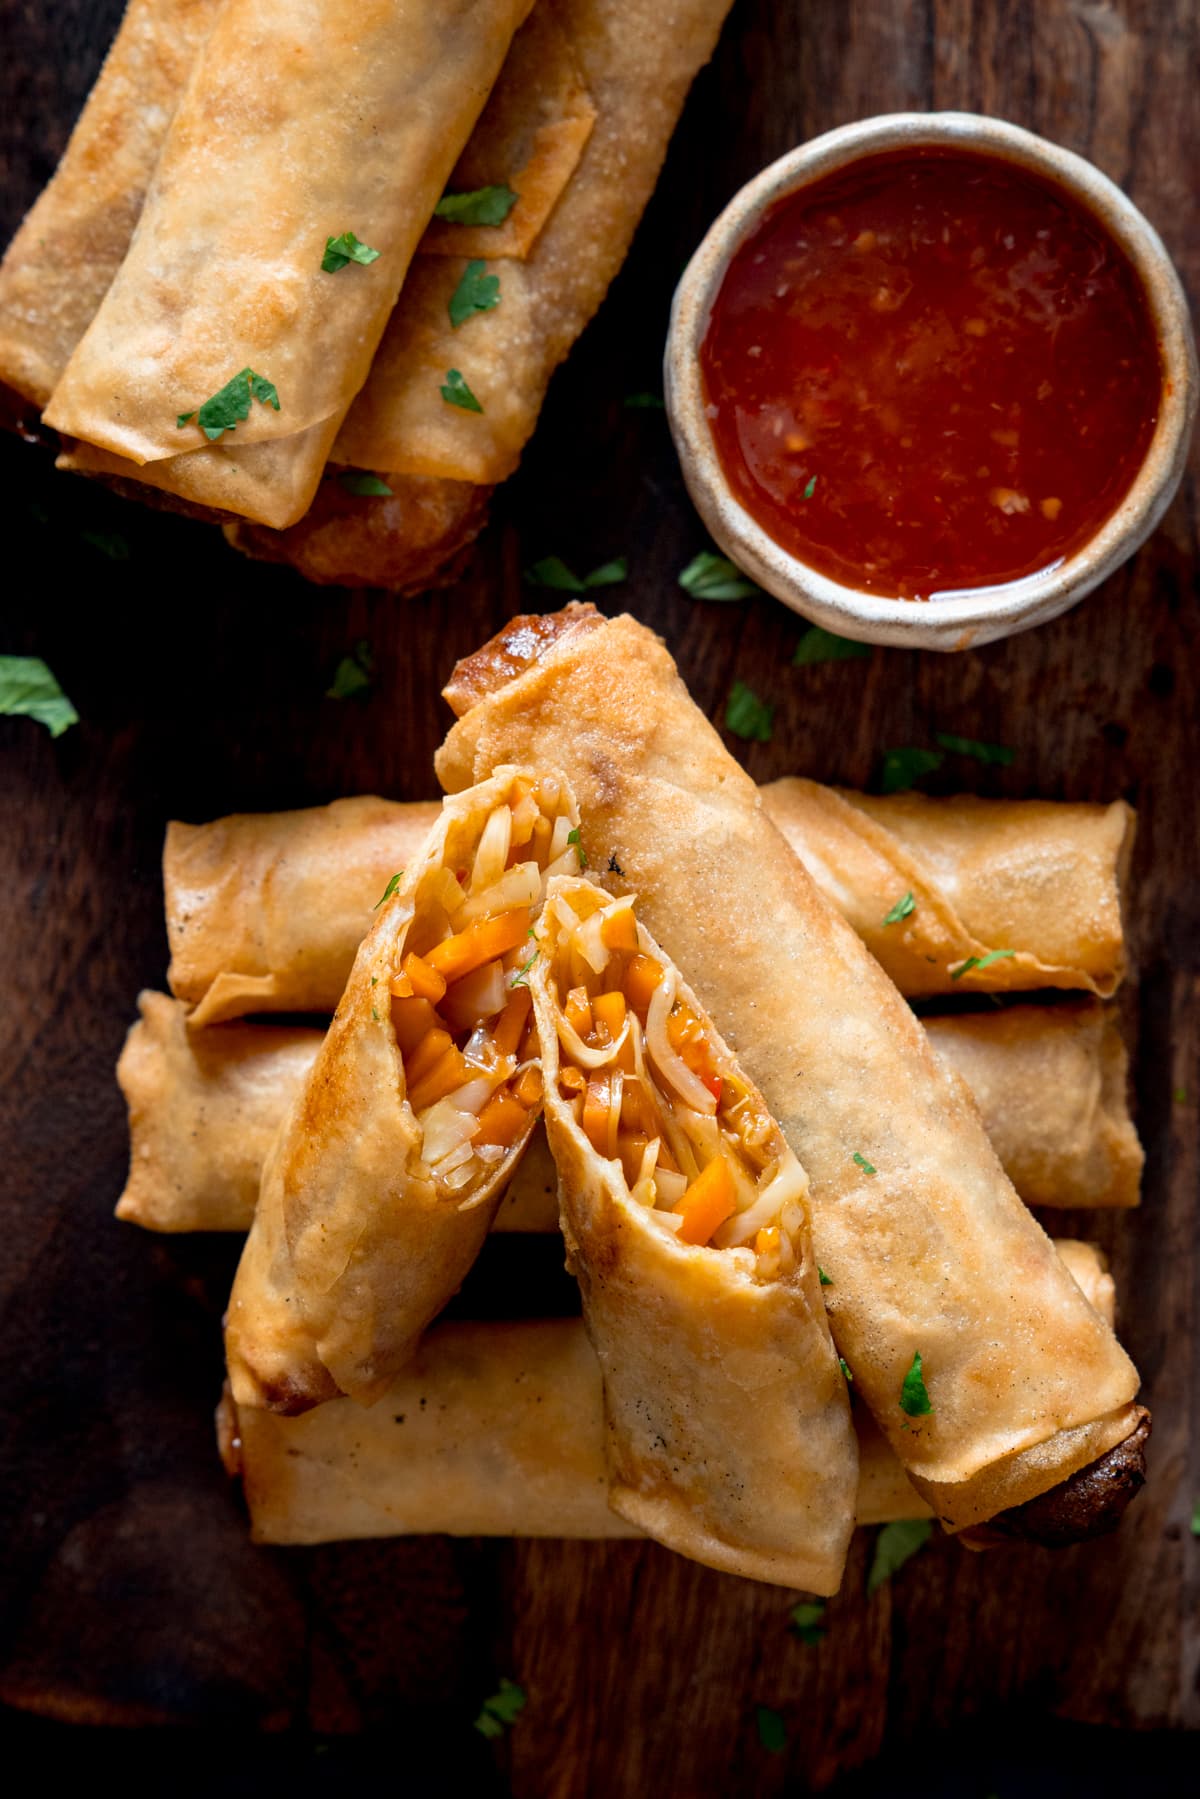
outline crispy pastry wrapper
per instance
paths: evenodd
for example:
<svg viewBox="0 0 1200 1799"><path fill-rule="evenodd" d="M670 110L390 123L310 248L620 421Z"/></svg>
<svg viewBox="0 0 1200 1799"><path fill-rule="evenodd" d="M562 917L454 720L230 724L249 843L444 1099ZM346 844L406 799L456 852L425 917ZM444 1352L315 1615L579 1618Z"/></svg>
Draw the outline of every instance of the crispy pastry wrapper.
<svg viewBox="0 0 1200 1799"><path fill-rule="evenodd" d="M290 525L307 510L342 418L363 382L425 226L532 0L361 0L348 10L333 0L226 0L178 104L127 255L51 397L46 423L91 447L76 454L75 466L133 475L196 503L277 526ZM176 425L247 366L276 386L280 409L254 402L248 417L218 442L206 444L197 421ZM351 264L334 274L321 269L326 239L349 230L381 254L369 267Z"/></svg>
<svg viewBox="0 0 1200 1799"><path fill-rule="evenodd" d="M554 975L560 939L555 900L587 912L610 898L585 879L554 879L536 933L540 953L530 977L542 1048L547 1137L559 1172L559 1199L569 1267L580 1283L585 1323L602 1371L610 1506L621 1516L673 1550L727 1572L824 1593L837 1591L853 1524L857 1457L846 1385L831 1338L811 1244L806 1184L777 1126L772 1129L783 1164L797 1175L796 1267L772 1280L756 1276L754 1249L721 1249L673 1237L631 1193L618 1161L599 1156L559 1092L561 1002ZM677 996L698 1017L715 1069L727 1079L741 1072L693 991L681 982ZM641 926L640 952L670 971L672 965Z"/></svg>
<svg viewBox="0 0 1200 1799"><path fill-rule="evenodd" d="M857 932L902 992L912 997L949 992L1082 988L1108 998L1125 975L1121 893L1132 851L1136 815L1123 800L1104 806L1031 800L935 799L909 792L878 798L787 778L763 791L774 820L789 838L800 838L802 859L822 892ZM906 892L916 902L906 918L889 925L884 919ZM985 968L963 965L1001 951Z"/></svg>
<svg viewBox="0 0 1200 1799"><path fill-rule="evenodd" d="M223 1408L223 1434L232 1469L240 1472L257 1542L292 1545L415 1534L600 1538L641 1534L609 1508L602 1389L599 1367L580 1319L446 1324L436 1326L378 1404L366 1410L341 1399L295 1419L253 1409ZM930 1515L867 1413L856 1405L859 1457L856 1522L862 1525ZM1066 1240L1056 1247L1092 1302L1112 1322L1112 1282L1095 1247Z"/></svg>
<svg viewBox="0 0 1200 1799"><path fill-rule="evenodd" d="M1087 944L1068 935L1083 914L1109 916L1111 967L1125 966L1118 888L1133 829L1133 814L1124 806L978 800L968 797L922 801L921 817L937 840L937 868L926 858L917 913L891 927L881 922L918 874L898 845L912 812L910 794L874 800L787 778L761 788L764 809L836 909L852 924L903 993L915 998L934 990L960 992L1034 984L1088 987ZM162 858L173 992L194 1008L193 1023L206 1024L252 1012L334 1010L376 898L394 867L402 866L434 815L432 806L366 797L293 812L237 815L197 826L170 823ZM933 940L911 951L904 933L927 903L934 919L963 911L983 937L938 937L941 957L936 969L925 959ZM1022 920L1024 952L952 979L961 951L1003 936L1016 919ZM989 895L1006 891L1006 917L985 928ZM883 858L872 844L896 838L895 857ZM1021 879L1029 882L1029 898L1017 894ZM1094 1195L1103 1184L1088 1170Z"/></svg>
<svg viewBox="0 0 1200 1799"><path fill-rule="evenodd" d="M497 656L485 645L476 671L455 674L446 696L468 706L437 756L438 773L448 791L458 791L502 762L540 760L562 769L577 793L589 866L605 870L613 856L623 873L603 883L637 893L643 919L684 971L703 980L708 1007L785 1130L812 1182L813 1236L818 1259L834 1283L825 1293L835 1340L868 1404L909 1476L952 1528L979 1523L1052 1487L1133 1433L1137 1372L1109 1329L1084 1299L1002 1171L963 1083L938 1063L914 1016L848 926L835 915L768 819L753 785L690 699L663 644L627 615L607 622L587 606L560 613L561 632L524 671L476 699ZM931 1412L912 1418L901 1407L902 1386L920 1353Z"/></svg>
<svg viewBox="0 0 1200 1799"><path fill-rule="evenodd" d="M491 1171L459 1195L443 1193L422 1158L422 1126L408 1101L403 1057L393 1027L388 988L435 876L469 867L491 813L514 793L526 772L508 768L446 806L363 942L331 1028L267 1158L254 1222L238 1269L226 1324L226 1347L233 1390L238 1402L298 1411L341 1392L370 1403L413 1351L419 1335L457 1289L479 1251L505 1186L534 1125L535 1112Z"/></svg>
<svg viewBox="0 0 1200 1799"><path fill-rule="evenodd" d="M130 0L116 37L56 171L13 239L0 267L0 379L39 408L44 407L126 253L167 128L196 55L215 22L223 0Z"/></svg>

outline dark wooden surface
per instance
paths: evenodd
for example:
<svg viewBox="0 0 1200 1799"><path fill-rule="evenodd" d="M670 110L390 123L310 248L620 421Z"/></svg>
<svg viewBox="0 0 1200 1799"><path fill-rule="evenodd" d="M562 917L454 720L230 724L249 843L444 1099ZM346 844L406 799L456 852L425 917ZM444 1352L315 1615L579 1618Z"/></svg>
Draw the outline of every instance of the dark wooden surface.
<svg viewBox="0 0 1200 1799"><path fill-rule="evenodd" d="M538 437L458 586L417 602L307 588L287 573L242 563L207 528L143 511L52 471L38 452L12 441L0 447L8 502L0 650L44 654L84 718L57 744L28 722L0 721L0 1387L4 1407L0 1522L0 1697L11 1713L98 1724L204 1725L209 1744L291 1732L279 1749L360 1732L386 1736L393 1786L439 1781L524 1795L765 1792L828 1782L886 1752L911 1775L945 1733L982 1717L1010 1744L1048 1718L1141 1729L1200 1725L1200 1549L1187 1527L1200 1488L1195 1235L1200 1054L1200 716L1195 473L1144 553L1073 614L1033 634L955 659L878 650L870 661L790 669L800 623L774 602L710 607L687 600L674 575L704 539L684 497L661 415L623 411L620 395L655 386L671 286L706 222L745 177L795 142L848 119L897 108L970 107L1014 119L1091 156L1141 203L1199 292L1200 8L1184 0L738 0L714 65L698 83L634 253L600 318L556 383ZM626 552L630 582L611 596L665 633L700 701L716 715L735 674L778 706L774 742L743 750L757 778L793 771L867 785L884 749L945 729L1014 746L1009 770L948 762L933 788L1135 801L1141 818L1129 913L1138 977L1127 993L1139 1122L1149 1150L1144 1207L1136 1217L1062 1220L1112 1251L1127 1339L1156 1415L1150 1484L1115 1539L1069 1552L974 1557L939 1541L868 1603L862 1591L870 1540L861 1533L819 1649L789 1637L785 1595L692 1567L651 1546L410 1541L285 1553L254 1549L215 1460L210 1423L233 1246L207 1239L156 1241L110 1221L127 1157L123 1113L111 1071L140 985L162 985L166 960L157 859L166 818L310 803L366 789L413 797L432 791L430 756L448 720L437 691L453 660L533 599L519 570L551 551L584 568ZM50 172L116 20L116 0L3 1L0 112L6 231ZM501 1673L524 1683L529 1709L494 1752L469 1728ZM364 635L375 647L377 682L365 705L322 698L337 657ZM482 1270L479 1304L527 1304L541 1276L509 1262ZM754 1732L758 1702L784 1714L787 1752L766 1754ZM959 1792L991 1791L984 1767Z"/></svg>

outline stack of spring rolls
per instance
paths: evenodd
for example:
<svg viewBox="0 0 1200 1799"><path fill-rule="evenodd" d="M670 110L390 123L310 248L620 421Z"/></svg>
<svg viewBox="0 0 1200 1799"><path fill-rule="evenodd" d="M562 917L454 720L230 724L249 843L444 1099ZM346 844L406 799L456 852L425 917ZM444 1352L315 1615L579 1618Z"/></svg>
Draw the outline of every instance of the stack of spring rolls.
<svg viewBox="0 0 1200 1799"><path fill-rule="evenodd" d="M133 0L56 174L29 214L0 265L0 380L62 437L60 465L224 524L231 542L253 555L292 563L311 580L414 591L451 577L484 520L491 489L511 473L536 423L550 377L601 302L629 247L693 77L711 53L729 0L240 0ZM349 235L350 248L329 261L325 245Z"/></svg>
<svg viewBox="0 0 1200 1799"><path fill-rule="evenodd" d="M442 806L355 799L310 811L169 827L164 864L173 997L145 993L118 1070L130 1111L132 1169L117 1214L154 1230L248 1230L225 1327L230 1383L220 1422L260 1540L289 1543L425 1531L586 1537L641 1533L712 1567L827 1594L836 1589L853 1523L933 1514L968 1543L1073 1541L1113 1526L1141 1481L1148 1416L1134 1403L1138 1376L1113 1335L1114 1287L1095 1248L1047 1237L1028 1207L1135 1206L1142 1156L1126 1107L1124 1047L1108 1006L1124 968L1120 897L1134 823L1128 807L860 796L793 779L756 791L690 699L663 645L640 624L575 605L545 620L521 620L457 669L445 694L459 717L437 759ZM581 1295L581 1319L437 1322L493 1231L559 1230ZM907 1001L1049 989L1064 997L917 1018Z"/></svg>

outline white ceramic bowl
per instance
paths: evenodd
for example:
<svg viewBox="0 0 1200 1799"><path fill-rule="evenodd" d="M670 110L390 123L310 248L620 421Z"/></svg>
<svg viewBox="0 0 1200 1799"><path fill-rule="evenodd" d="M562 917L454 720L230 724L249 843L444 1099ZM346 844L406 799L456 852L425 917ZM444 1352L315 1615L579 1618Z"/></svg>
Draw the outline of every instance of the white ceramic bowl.
<svg viewBox="0 0 1200 1799"><path fill-rule="evenodd" d="M866 642L951 651L986 643L1055 617L1080 600L1137 550L1160 521L1181 480L1196 409L1198 383L1196 355L1187 305L1178 276L1156 232L1121 190L1087 161L1016 126L971 113L891 114L840 127L784 155L744 186L714 222L686 269L674 296L664 372L667 412L689 493L715 541L764 588L806 617L836 633ZM1123 501L1081 550L1048 572L950 599L924 602L885 598L835 582L782 548L742 506L726 482L710 431L700 371L699 349L729 261L775 203L867 154L926 145L948 145L996 155L1050 178L1099 217L1126 252L1142 280L1160 340L1165 379L1159 421L1142 465Z"/></svg>

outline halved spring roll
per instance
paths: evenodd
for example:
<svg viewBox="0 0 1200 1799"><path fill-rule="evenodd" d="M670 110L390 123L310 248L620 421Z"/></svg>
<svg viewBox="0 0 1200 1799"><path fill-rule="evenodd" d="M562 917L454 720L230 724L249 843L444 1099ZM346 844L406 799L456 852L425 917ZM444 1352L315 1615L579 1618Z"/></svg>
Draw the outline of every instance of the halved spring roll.
<svg viewBox="0 0 1200 1799"><path fill-rule="evenodd" d="M555 776L508 768L446 806L415 863L388 883L377 922L364 941L331 1028L266 1160L255 1220L236 1276L225 1341L234 1391L239 1402L299 1411L341 1392L368 1402L384 1387L472 1265L511 1172L541 1111L541 1078L525 970L533 955L529 929L549 874L577 864L578 817L568 788Z"/></svg>
<svg viewBox="0 0 1200 1799"><path fill-rule="evenodd" d="M221 1413L223 1447L230 1470L241 1475L255 1538L258 1542L297 1545L349 1539L439 1533L466 1536L601 1538L641 1534L609 1507L602 1384L598 1363L578 1318L494 1323L439 1323L422 1341L409 1367L391 1383L384 1401L367 1410L339 1400L297 1419L225 1404ZM862 1406L853 1407L860 1450L855 1522L864 1526L930 1514ZM1067 1240L1055 1246L1092 1305L1113 1323L1113 1283L1095 1246Z"/></svg>
<svg viewBox="0 0 1200 1799"><path fill-rule="evenodd" d="M50 398L45 422L79 443L68 465L147 482L189 503L276 526L292 525L308 508L338 429L366 374L422 234L532 0L361 0L349 10L335 0L227 0L199 54L169 128L128 253ZM327 267L326 243L348 233L367 247L367 258Z"/></svg>
<svg viewBox="0 0 1200 1799"><path fill-rule="evenodd" d="M547 1135L558 1170L563 1231L604 1383L609 1502L617 1513L667 1546L718 1569L826 1593L837 1589L853 1520L856 1455L845 1380L831 1339L811 1242L807 1177L761 1098L674 967L635 919L632 899L613 899L585 878L553 879L536 933L538 959L530 976L542 1045Z"/></svg>
<svg viewBox="0 0 1200 1799"><path fill-rule="evenodd" d="M439 777L454 792L512 758L550 763L571 779L584 816L583 849L609 889L637 891L643 918L685 972L703 980L707 1003L792 1143L812 1180L813 1244L832 1285L824 1291L837 1347L909 1476L949 1526L968 1528L1033 1499L1145 1434L1136 1370L1105 1324L1083 1300L1002 1171L964 1086L938 1064L915 1019L859 940L829 907L765 815L757 791L688 695L664 646L632 617L603 621L592 608L575 606L558 615L557 640L545 619L517 675L511 633L484 648L446 689L463 712L436 758ZM1094 1505L1108 1504L1100 1481Z"/></svg>
<svg viewBox="0 0 1200 1799"><path fill-rule="evenodd" d="M978 800L970 796L920 801L905 793L875 800L790 777L760 788L764 809L830 901L852 925L902 992L912 997L934 992L1115 985L1125 961L1119 885L1133 835L1134 815L1122 801L1106 806L1058 802ZM291 812L235 815L198 825L169 823L162 861L173 992L194 1008L193 1023L206 1025L254 1011L334 1011L381 884L411 853L429 827L433 806L361 797ZM969 957L1011 946L1019 952L978 970L964 965ZM884 921L909 892L914 910L889 925Z"/></svg>

